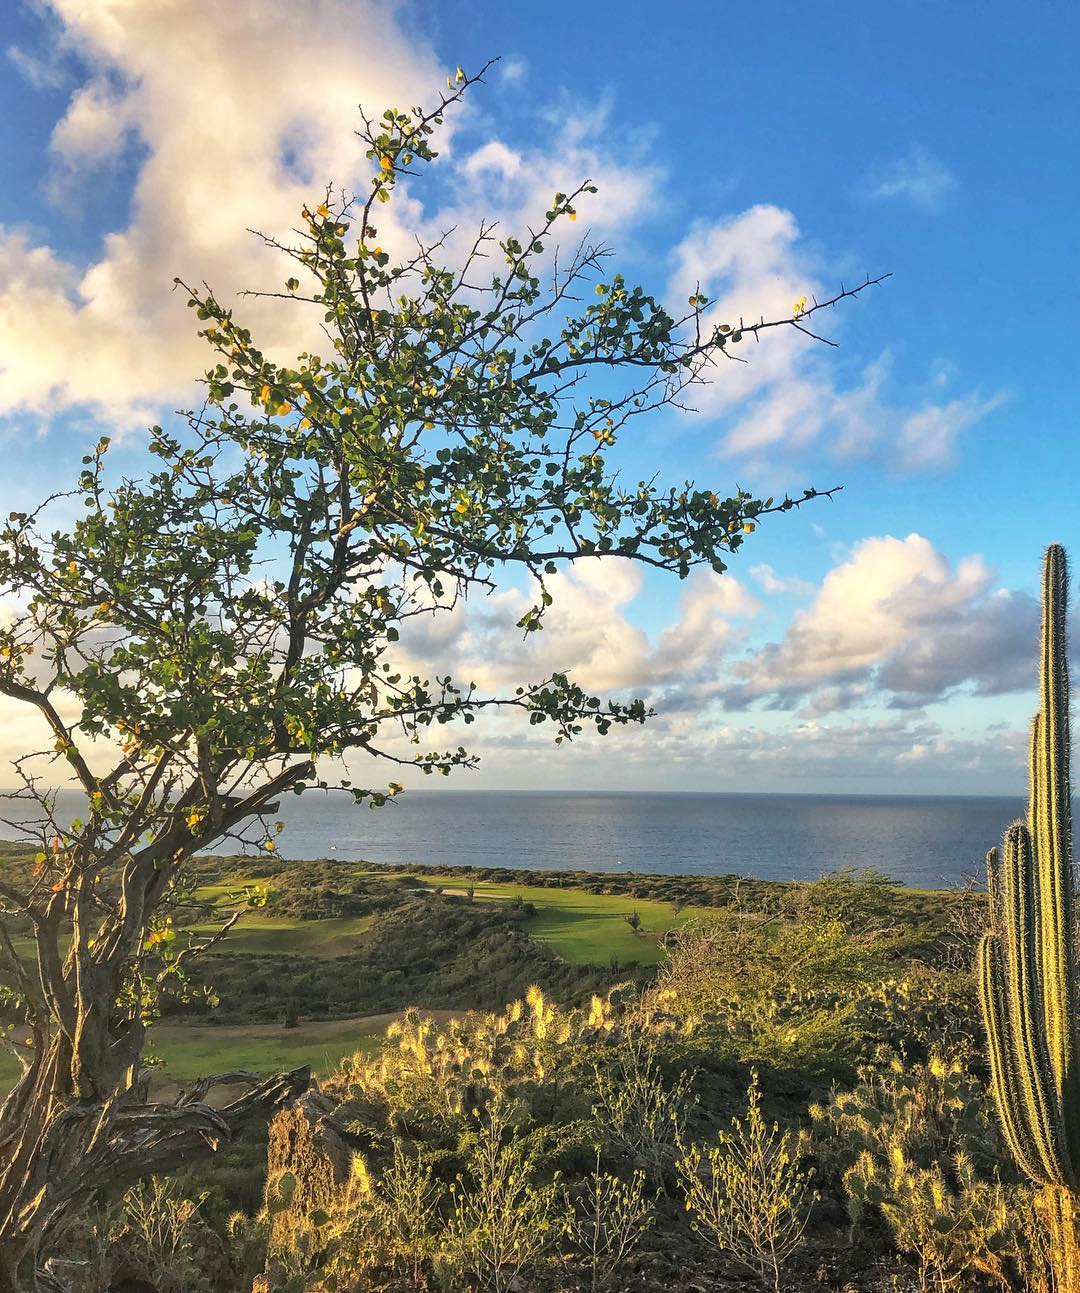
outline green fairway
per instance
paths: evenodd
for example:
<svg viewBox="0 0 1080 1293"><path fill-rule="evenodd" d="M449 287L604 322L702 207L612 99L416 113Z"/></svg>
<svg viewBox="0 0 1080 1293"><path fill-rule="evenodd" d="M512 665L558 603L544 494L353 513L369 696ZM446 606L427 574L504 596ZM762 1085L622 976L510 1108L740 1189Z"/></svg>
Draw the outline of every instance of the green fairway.
<svg viewBox="0 0 1080 1293"><path fill-rule="evenodd" d="M620 964L656 965L663 953L658 938L676 924L672 909L667 903L565 888L548 888L425 876L422 880L432 888L463 893L471 882L476 902L508 902L518 896L536 909L524 928L569 962L607 966L615 957ZM354 1050L374 1048L392 1015L308 1023L286 1030L275 1024L203 1025L172 1023L156 1025L151 1031L152 1053L165 1061L162 1080L179 1083L198 1075L235 1069L269 1072L309 1064L318 1072L325 1072ZM245 914L217 950L230 955L289 953L327 958L348 954L357 937L372 927L374 915L316 920L290 920L255 913ZM228 911L241 881L202 886L197 896ZM0 1089L9 1087L18 1075L18 1063L6 1052L0 1052ZM220 927L209 921L193 927L195 934L206 937ZM708 915L707 908L686 908L678 921ZM636 911L641 920L641 931L635 932L624 918ZM23 952L33 954L29 939Z"/></svg>
<svg viewBox="0 0 1080 1293"><path fill-rule="evenodd" d="M9 1090L14 1084L19 1075L19 1065L15 1058L5 1049L0 1051L0 1092Z"/></svg>
<svg viewBox="0 0 1080 1293"><path fill-rule="evenodd" d="M202 1075L243 1070L264 1074L310 1065L317 1076L331 1072L344 1057L359 1051L369 1052L377 1049L388 1025L399 1016L394 1012L351 1019L302 1023L291 1029L262 1024L220 1025L157 1024L150 1029L147 1053L165 1062L154 1082L159 1094ZM6 1050L0 1053L0 1091L10 1088L20 1072L16 1061ZM424 1013L443 1022L452 1012L435 1010Z"/></svg>
<svg viewBox="0 0 1080 1293"><path fill-rule="evenodd" d="M622 895L596 894L574 889L511 885L452 877L445 880L423 875L423 882L431 888L464 893L471 883L477 901L508 901L518 896L535 907L537 913L524 926L531 935L551 946L557 954L572 963L606 965L616 956L621 963L657 964L662 954L657 938L675 926L671 905ZM294 952L327 958L348 953L350 940L371 926L372 916L329 920L289 921L253 914L243 916L222 947L238 953ZM229 883L202 886L196 895L202 900L212 899L227 907L229 898L245 881L235 880ZM641 919L641 931L636 934L624 918L636 911ZM708 913L708 908L686 908L679 921ZM195 927L200 934L209 934L215 927L209 924Z"/></svg>
<svg viewBox="0 0 1080 1293"><path fill-rule="evenodd" d="M246 1025L226 1026L171 1024L152 1027L148 1053L165 1061L156 1084L175 1085L203 1075L238 1070L268 1073L310 1065L318 1075L332 1070L343 1057L359 1050L374 1050L392 1016L302 1024L288 1031L275 1025ZM0 1053L0 1091L11 1088L19 1074L17 1061L6 1051Z"/></svg>
<svg viewBox="0 0 1080 1293"><path fill-rule="evenodd" d="M524 926L532 936L547 943L565 960L576 963L606 965L616 956L620 963L656 964L663 955L657 936L668 932L676 924L671 905L621 895L593 894L582 890L520 886L478 882L473 885L477 900L511 900L518 895L536 908L536 914ZM455 879L437 885L446 890L465 890L468 882ZM636 911L641 920L641 930L636 934L624 918ZM680 921L704 914L707 909L688 908L678 916Z"/></svg>

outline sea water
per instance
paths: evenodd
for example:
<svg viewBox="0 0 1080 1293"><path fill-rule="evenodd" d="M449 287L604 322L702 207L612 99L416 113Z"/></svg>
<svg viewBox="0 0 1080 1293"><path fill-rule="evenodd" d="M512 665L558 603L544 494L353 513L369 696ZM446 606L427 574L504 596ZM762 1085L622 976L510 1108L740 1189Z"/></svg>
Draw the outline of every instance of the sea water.
<svg viewBox="0 0 1080 1293"><path fill-rule="evenodd" d="M960 882L966 873L981 872L987 849L999 841L1004 827L1025 811L1019 798L860 796L777 794L412 790L375 811L332 794L285 795L273 816L286 822L276 846L282 858L364 860L381 863L708 875L735 874L772 879L811 879L839 867L872 867L912 887L942 887ZM17 838L16 828L0 827L0 838ZM11 818L19 809L8 801L0 814ZM234 852L237 846L227 842L213 851ZM82 811L73 795L71 817Z"/></svg>
<svg viewBox="0 0 1080 1293"><path fill-rule="evenodd" d="M959 882L965 873L981 871L987 849L999 841L1004 827L1025 810L1021 799L978 797L887 797L777 794L410 791L375 812L328 795L286 796L279 813L287 826L277 845L283 857L360 859L388 863L678 874L736 874L773 879L810 879L840 867L873 867L913 887L941 887Z"/></svg>

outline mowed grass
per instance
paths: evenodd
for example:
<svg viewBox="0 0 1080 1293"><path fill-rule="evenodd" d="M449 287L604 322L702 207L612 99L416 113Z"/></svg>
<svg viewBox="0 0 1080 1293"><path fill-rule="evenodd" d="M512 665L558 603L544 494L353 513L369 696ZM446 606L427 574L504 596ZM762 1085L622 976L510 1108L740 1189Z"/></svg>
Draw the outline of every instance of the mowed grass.
<svg viewBox="0 0 1080 1293"><path fill-rule="evenodd" d="M0 1093L7 1092L14 1085L20 1074L20 1067L14 1056L6 1049L0 1050Z"/></svg>
<svg viewBox="0 0 1080 1293"><path fill-rule="evenodd" d="M357 1021L340 1020L303 1024L287 1031L276 1025L205 1026L180 1024L158 1025L151 1029L147 1053L165 1061L159 1077L155 1076L155 1088L175 1086L207 1074L244 1070L263 1074L310 1065L317 1075L332 1071L342 1058L357 1051L372 1051L378 1047L385 1029L375 1029L369 1019ZM0 1092L11 1089L19 1075L19 1065L7 1050L0 1052Z"/></svg>
<svg viewBox="0 0 1080 1293"><path fill-rule="evenodd" d="M166 1062L161 1077L167 1086L204 1074L239 1069L267 1073L310 1064L317 1073L329 1072L349 1053L376 1048L392 1015L309 1023L287 1030L275 1024L226 1025L158 1024L151 1031L152 1052ZM475 901L508 902L519 896L537 912L524 924L527 931L570 963L607 965L616 957L620 964L654 965L663 957L658 938L676 925L672 908L665 903L576 890L473 881ZM290 953L323 957L346 955L358 936L370 928L376 917L370 916L308 921L288 920L247 912L216 950L229 954ZM201 887L197 896L229 912L241 880ZM0 1091L9 1089L19 1075L18 1063L5 1051L0 1051ZM433 888L464 894L470 882L466 879L435 880L425 876L423 881ZM709 908L684 908L677 921L710 915ZM221 926L208 921L193 928L201 936L208 936ZM624 918L637 912L642 930L636 934ZM29 939L23 951L29 961L34 951Z"/></svg>
<svg viewBox="0 0 1080 1293"><path fill-rule="evenodd" d="M310 1065L317 1075L329 1072L348 1054L376 1049L393 1015L304 1023L287 1030L276 1024L208 1025L162 1024L154 1026L149 1033L150 1053L164 1061L162 1079L178 1083L207 1074L239 1070L268 1073Z"/></svg>
<svg viewBox="0 0 1080 1293"><path fill-rule="evenodd" d="M557 954L572 963L606 965L615 957L623 964L654 965L663 958L658 938L675 927L676 919L672 908L668 903L640 900L624 895L593 894L582 890L521 886L474 882L476 900L508 901L518 896L535 907L537 913L524 925L529 934L551 946ZM438 887L448 891L465 891L469 882L455 880L440 883ZM678 917L679 922L707 914L708 909L686 908ZM635 933L625 918L636 912L641 921L641 931Z"/></svg>
<svg viewBox="0 0 1080 1293"><path fill-rule="evenodd" d="M357 937L372 926L375 919L373 915L308 921L279 919L251 913L243 916L216 950L239 954L292 953L320 957L331 957L346 954ZM221 925L206 923L188 927L198 936L211 936Z"/></svg>
<svg viewBox="0 0 1080 1293"><path fill-rule="evenodd" d="M557 954L572 963L606 965L616 956L621 964L655 965L663 957L658 938L677 923L670 904L622 895L594 894L583 890L524 886L493 882L473 881L474 897L477 901L511 901L517 895L537 910L524 927L529 934L551 946ZM260 953L293 951L307 955L332 957L348 953L350 940L371 926L374 917L303 921L286 921L253 913L242 918L220 950ZM229 907L228 898L244 881L202 887L197 897ZM424 876L424 883L433 889L464 894L471 882L465 878L434 879ZM678 921L709 915L709 908L685 908ZM636 912L641 920L641 932L635 933L625 918ZM195 927L201 934L209 934L215 927L209 924Z"/></svg>

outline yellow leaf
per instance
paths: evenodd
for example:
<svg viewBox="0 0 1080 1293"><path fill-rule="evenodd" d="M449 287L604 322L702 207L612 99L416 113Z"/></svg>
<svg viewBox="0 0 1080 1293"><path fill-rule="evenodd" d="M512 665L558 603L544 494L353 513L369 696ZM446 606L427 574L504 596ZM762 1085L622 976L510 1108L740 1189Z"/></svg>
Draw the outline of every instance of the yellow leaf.
<svg viewBox="0 0 1080 1293"><path fill-rule="evenodd" d="M292 407L288 402L283 402L277 406L275 412L279 415L283 415L287 414L291 411Z"/></svg>
<svg viewBox="0 0 1080 1293"><path fill-rule="evenodd" d="M381 155L379 160L381 168L384 172L389 172L392 168L393 163L390 157L386 155Z"/></svg>
<svg viewBox="0 0 1080 1293"><path fill-rule="evenodd" d="M567 213L568 217L571 221L576 221L577 217L577 213L574 209L569 209Z"/></svg>
<svg viewBox="0 0 1080 1293"><path fill-rule="evenodd" d="M68 570L70 574L74 575L78 573L78 568L77 564L74 560L70 560L68 567Z"/></svg>
<svg viewBox="0 0 1080 1293"><path fill-rule="evenodd" d="M259 399L264 402L269 401L271 394L271 389L269 385L263 385L260 391Z"/></svg>
<svg viewBox="0 0 1080 1293"><path fill-rule="evenodd" d="M317 209L316 214L324 218L329 216L329 209L326 203L322 203Z"/></svg>

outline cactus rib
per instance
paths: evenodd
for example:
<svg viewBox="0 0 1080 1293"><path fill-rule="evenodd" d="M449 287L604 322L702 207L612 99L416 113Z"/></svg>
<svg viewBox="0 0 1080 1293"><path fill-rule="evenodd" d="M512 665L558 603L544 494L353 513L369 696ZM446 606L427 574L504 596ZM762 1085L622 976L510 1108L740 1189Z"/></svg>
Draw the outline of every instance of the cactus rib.
<svg viewBox="0 0 1080 1293"><path fill-rule="evenodd" d="M1077 1029L1078 976L1072 866L1069 714L1066 627L1068 584L1064 550L1053 544L1044 559L1040 673L1040 709L1031 726L1028 821L1013 823L1005 834L1002 858L992 849L987 858L989 924L979 952L980 1000L986 1029L994 1098L1004 1137L1019 1167L1036 1183L1056 1191L1058 1204L1080 1192L1080 1082Z"/></svg>

